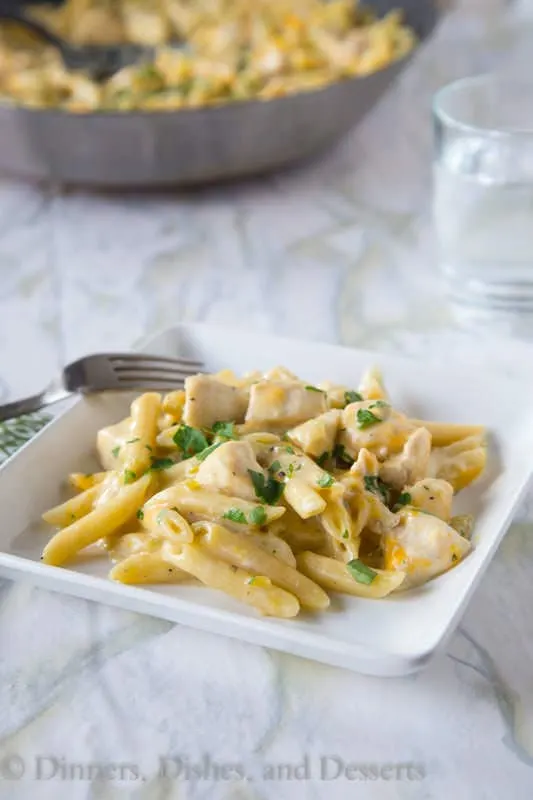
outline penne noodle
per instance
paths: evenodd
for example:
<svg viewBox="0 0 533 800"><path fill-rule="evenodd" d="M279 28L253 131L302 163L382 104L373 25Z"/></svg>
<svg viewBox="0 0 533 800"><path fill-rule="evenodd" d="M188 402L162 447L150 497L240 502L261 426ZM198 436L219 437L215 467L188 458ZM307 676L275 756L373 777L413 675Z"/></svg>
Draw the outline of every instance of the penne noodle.
<svg viewBox="0 0 533 800"><path fill-rule="evenodd" d="M173 486L155 495L145 506L145 513L155 506L159 507L163 505L172 508L185 515L198 515L210 521L221 522L229 527L246 530L261 527L281 517L285 512L285 508L280 506L268 506L202 489L195 481L191 480L184 483ZM264 513L264 520L259 523L253 523L253 513L258 509L262 509ZM243 515L243 522L237 522L232 519L233 512L238 512Z"/></svg>
<svg viewBox="0 0 533 800"><path fill-rule="evenodd" d="M192 528L184 517L178 513L177 509L164 505L155 504L143 510L143 517L141 521L144 528L159 536L167 538L176 543L191 543L194 539L194 534Z"/></svg>
<svg viewBox="0 0 533 800"><path fill-rule="evenodd" d="M327 504L325 499L315 489L311 488L305 480L295 477L288 481L285 486L284 497L286 501L302 519L308 519L318 515L325 511Z"/></svg>
<svg viewBox="0 0 533 800"><path fill-rule="evenodd" d="M166 560L188 572L209 587L220 590L240 601L252 606L265 615L290 619L298 614L300 607L296 597L283 589L273 586L268 578L257 576L235 566L213 559L208 552L197 544L186 544L177 549L165 542L163 550Z"/></svg>
<svg viewBox="0 0 533 800"><path fill-rule="evenodd" d="M424 427L429 431L432 437L432 447L442 447L470 437L475 437L479 439L481 444L486 434L486 427L477 425L468 425L452 423L445 423L410 419L409 423L415 427Z"/></svg>
<svg viewBox="0 0 533 800"><path fill-rule="evenodd" d="M43 520L49 524L57 527L64 528L70 525L77 520L87 515L92 509L102 490L102 486L97 484L63 503L48 510L42 516Z"/></svg>
<svg viewBox="0 0 533 800"><path fill-rule="evenodd" d="M109 577L113 580L126 584L145 584L174 583L189 579L189 574L168 561L158 551L149 553L135 553L116 564L110 572Z"/></svg>
<svg viewBox="0 0 533 800"><path fill-rule="evenodd" d="M158 431L158 420L161 409L161 397L157 392L143 394L132 403L131 410L131 438L125 442L124 472L126 476L129 472L136 478L142 475L150 467L156 446L156 439Z"/></svg>
<svg viewBox="0 0 533 800"><path fill-rule="evenodd" d="M43 551L42 560L47 564L59 566L70 559L78 552L101 538L109 535L115 531L129 519L135 516L138 509L143 503L151 478L147 475L130 485L124 486L120 492L106 503L96 507L85 516L59 531L48 543Z"/></svg>
<svg viewBox="0 0 533 800"><path fill-rule="evenodd" d="M97 484L102 482L107 476L107 472L99 472L90 474L80 473L71 473L68 478L69 484L74 488L80 491L84 491L91 488Z"/></svg>
<svg viewBox="0 0 533 800"><path fill-rule="evenodd" d="M242 568L251 573L268 577L273 583L295 595L304 607L314 610L323 610L329 606L329 599L326 593L318 586L289 565L283 563L273 555L267 553L252 542L246 535L234 533L219 525L211 523L203 523L201 542L211 554L226 562Z"/></svg>
<svg viewBox="0 0 533 800"><path fill-rule="evenodd" d="M162 408L165 413L166 414L174 418L175 423L181 419L185 402L185 391L179 390L170 392L164 396L162 403Z"/></svg>
<svg viewBox="0 0 533 800"><path fill-rule="evenodd" d="M352 576L343 562L307 551L297 555L297 562L299 570L320 585L327 589L364 598L382 598L399 588L405 578L405 573L400 571L374 570L377 574L371 584L360 583Z"/></svg>

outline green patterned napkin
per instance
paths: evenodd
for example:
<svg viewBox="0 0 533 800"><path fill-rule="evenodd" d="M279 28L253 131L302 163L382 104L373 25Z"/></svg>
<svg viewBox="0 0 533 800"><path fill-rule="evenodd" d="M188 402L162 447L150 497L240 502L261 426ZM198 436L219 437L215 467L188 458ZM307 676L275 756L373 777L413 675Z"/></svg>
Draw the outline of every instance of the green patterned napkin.
<svg viewBox="0 0 533 800"><path fill-rule="evenodd" d="M41 413L35 413L21 416L15 419L8 420L0 423L0 464L3 462L27 442L53 418L49 415Z"/></svg>

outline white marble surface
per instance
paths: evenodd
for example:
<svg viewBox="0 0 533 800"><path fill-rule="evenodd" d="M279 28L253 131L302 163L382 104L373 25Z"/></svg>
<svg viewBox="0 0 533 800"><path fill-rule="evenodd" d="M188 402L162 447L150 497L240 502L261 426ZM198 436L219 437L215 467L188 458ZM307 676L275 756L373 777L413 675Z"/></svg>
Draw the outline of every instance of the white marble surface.
<svg viewBox="0 0 533 800"><path fill-rule="evenodd" d="M144 617L34 589L28 585L0 581L0 772L16 774L22 757L26 771L21 780L0 779L0 800L119 800L129 797L139 800L277 800L365 798L419 800L525 800L533 795L533 516L525 504L445 652L423 673L408 679L372 679ZM0 394L5 397L39 388L62 362L90 350L128 347L146 333L181 320L202 320L418 354L434 359L459 358L486 360L495 371L520 369L531 354L528 346L499 339L482 341L455 330L439 299L428 218L430 146L429 96L450 78L500 64L530 67L533 42L533 3L525 0L506 10L498 0L461 3L397 85L352 135L329 156L301 170L241 186L180 195L108 197L39 190L0 182ZM158 777L158 758L173 755L198 761L205 752L213 762L241 764L256 781L184 780ZM362 764L412 764L397 779L320 780L321 756ZM54 778L35 781L37 755L85 765L84 774L58 769ZM122 781L90 780L89 762L137 765L145 781L125 767ZM268 765L301 763L308 756L308 780L268 780ZM42 762L45 777L50 774L51 761Z"/></svg>

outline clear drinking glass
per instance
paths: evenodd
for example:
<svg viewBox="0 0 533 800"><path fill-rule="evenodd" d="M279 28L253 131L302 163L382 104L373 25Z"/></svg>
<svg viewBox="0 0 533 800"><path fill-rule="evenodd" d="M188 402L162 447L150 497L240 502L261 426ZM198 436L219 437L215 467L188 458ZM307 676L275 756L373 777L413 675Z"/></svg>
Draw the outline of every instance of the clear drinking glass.
<svg viewBox="0 0 533 800"><path fill-rule="evenodd" d="M467 321L502 321L508 329L533 334L533 83L494 75L486 75L457 81L439 91L435 96L433 110L436 151L434 171L434 219L438 242L440 263L448 296L456 315Z"/></svg>

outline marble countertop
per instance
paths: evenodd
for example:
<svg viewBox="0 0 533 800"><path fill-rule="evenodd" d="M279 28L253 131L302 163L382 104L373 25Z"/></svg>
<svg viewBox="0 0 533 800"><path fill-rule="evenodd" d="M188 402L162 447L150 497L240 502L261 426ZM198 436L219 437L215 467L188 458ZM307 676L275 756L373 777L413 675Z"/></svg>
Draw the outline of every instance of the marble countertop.
<svg viewBox="0 0 533 800"><path fill-rule="evenodd" d="M277 800L365 798L419 800L530 799L533 786L533 504L530 499L521 510L447 648L423 673L403 679L374 679L138 615L0 580L0 800L122 800ZM36 390L66 361L91 350L127 348L149 332L182 321L198 320L431 357L485 360L496 371L520 370L531 353L529 345L457 331L440 299L429 220L431 140L429 97L446 80L501 64L516 68L530 60L533 32L533 3L528 0L508 6L501 0L459 3L391 92L336 150L304 168L243 185L180 194L103 196L38 189L0 182L0 399ZM240 767L257 776L255 781L238 780Z"/></svg>

